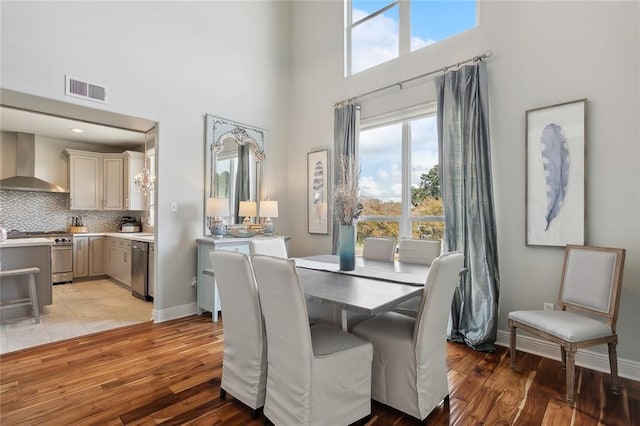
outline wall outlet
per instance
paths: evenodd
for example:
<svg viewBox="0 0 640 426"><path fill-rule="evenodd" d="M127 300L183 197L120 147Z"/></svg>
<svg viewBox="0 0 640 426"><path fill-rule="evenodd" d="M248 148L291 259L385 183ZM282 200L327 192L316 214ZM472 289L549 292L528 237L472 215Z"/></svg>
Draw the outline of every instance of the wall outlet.
<svg viewBox="0 0 640 426"><path fill-rule="evenodd" d="M193 276L192 281L190 284L192 287L196 287L197 285L197 277L195 276Z"/></svg>
<svg viewBox="0 0 640 426"><path fill-rule="evenodd" d="M550 311L554 310L554 305L553 303L545 302L544 305L544 310L546 311Z"/></svg>

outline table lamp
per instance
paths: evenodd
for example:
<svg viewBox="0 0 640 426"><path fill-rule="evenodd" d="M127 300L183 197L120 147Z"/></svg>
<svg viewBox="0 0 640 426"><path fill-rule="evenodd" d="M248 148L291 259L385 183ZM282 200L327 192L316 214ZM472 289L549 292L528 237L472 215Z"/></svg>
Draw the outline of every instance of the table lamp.
<svg viewBox="0 0 640 426"><path fill-rule="evenodd" d="M225 198L208 198L206 208L207 221L209 229L214 237L222 238L224 235L224 228L222 218L229 216L229 199Z"/></svg>
<svg viewBox="0 0 640 426"><path fill-rule="evenodd" d="M255 217L257 213L257 203L252 201L240 201L239 205L238 216L244 217L243 222L243 226L251 226L251 217Z"/></svg>
<svg viewBox="0 0 640 426"><path fill-rule="evenodd" d="M263 225L263 233L266 235L272 235L274 232L274 227L271 217L278 217L278 201L264 200L260 202L260 212L259 216L266 218Z"/></svg>

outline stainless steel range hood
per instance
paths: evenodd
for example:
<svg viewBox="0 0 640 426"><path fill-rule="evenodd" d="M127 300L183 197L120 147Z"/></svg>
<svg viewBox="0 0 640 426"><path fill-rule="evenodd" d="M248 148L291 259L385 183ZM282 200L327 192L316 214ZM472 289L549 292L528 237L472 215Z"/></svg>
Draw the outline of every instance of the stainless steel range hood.
<svg viewBox="0 0 640 426"><path fill-rule="evenodd" d="M16 146L16 176L7 178L0 180L0 189L5 190L25 191L48 192L68 193L69 191L59 186L35 177L35 134L17 133Z"/></svg>

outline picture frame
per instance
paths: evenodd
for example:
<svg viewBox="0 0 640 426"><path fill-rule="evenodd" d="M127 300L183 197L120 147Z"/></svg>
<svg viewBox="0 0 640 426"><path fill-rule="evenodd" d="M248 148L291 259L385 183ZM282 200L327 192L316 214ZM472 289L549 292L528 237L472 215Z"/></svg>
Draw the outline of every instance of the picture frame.
<svg viewBox="0 0 640 426"><path fill-rule="evenodd" d="M329 160L329 150L325 149L307 153L307 201L308 234L328 234L329 230L328 214L329 208L329 181L330 177Z"/></svg>
<svg viewBox="0 0 640 426"><path fill-rule="evenodd" d="M585 177L587 106L587 98L526 110L525 154L525 228L527 246L565 246L569 244L586 244L586 181Z"/></svg>

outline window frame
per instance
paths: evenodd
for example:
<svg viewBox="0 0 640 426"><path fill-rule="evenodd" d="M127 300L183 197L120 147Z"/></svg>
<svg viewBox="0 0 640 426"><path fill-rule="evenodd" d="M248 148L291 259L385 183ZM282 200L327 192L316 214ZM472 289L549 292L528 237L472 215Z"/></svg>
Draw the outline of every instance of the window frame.
<svg viewBox="0 0 640 426"><path fill-rule="evenodd" d="M357 222L397 222L399 226L399 238L413 238L412 226L414 222L439 222L444 223L444 216L411 216L411 209L411 129L410 122L429 117L435 117L437 112L435 102L430 102L421 105L410 107L373 117L361 119L359 131L360 132L393 125L401 123L402 153L401 151L402 172L401 181L402 185L401 198L401 213L400 217L380 215L362 215ZM362 158L359 150L357 155Z"/></svg>

